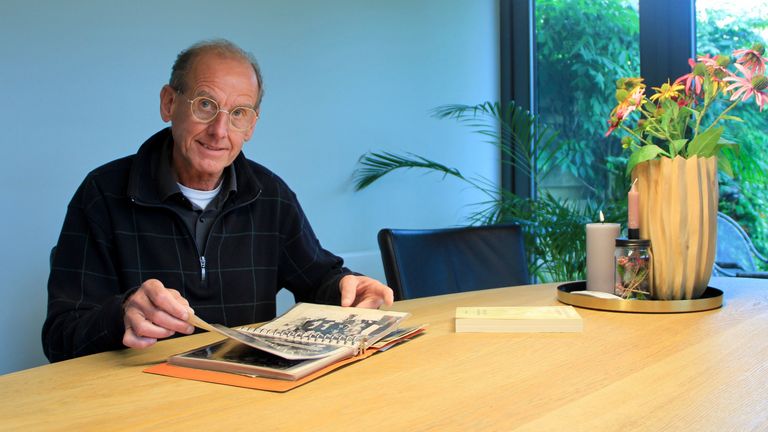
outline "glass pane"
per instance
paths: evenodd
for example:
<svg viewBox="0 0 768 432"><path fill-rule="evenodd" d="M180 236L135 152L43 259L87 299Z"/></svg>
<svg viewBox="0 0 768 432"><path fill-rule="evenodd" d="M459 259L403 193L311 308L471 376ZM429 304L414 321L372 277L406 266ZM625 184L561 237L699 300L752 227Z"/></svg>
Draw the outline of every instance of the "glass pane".
<svg viewBox="0 0 768 432"><path fill-rule="evenodd" d="M766 213L768 202L768 115L766 108L761 113L753 97L749 102L740 104L731 113L745 121L743 123L729 122L726 128L727 138L740 144L741 152L734 162L734 179L729 178L721 174L720 183L720 210L735 219L748 233L757 248L761 251L768 251L768 220ZM719 0L696 0L697 24L697 52L701 55L731 54L736 49L748 48L757 42L765 44L768 37L768 0L743 0L739 2L723 2Z"/></svg>
<svg viewBox="0 0 768 432"><path fill-rule="evenodd" d="M627 180L624 174L625 159L618 159L622 149L618 139L614 137L605 138L608 116L615 104L615 80L621 77L639 76L639 17L637 0L620 1L616 0L537 0L535 4L536 28L536 87L538 120L558 132L558 141L563 147L559 150L564 159L548 172L542 166L538 178L538 195L551 194L556 197L574 200L590 200L599 206L604 202L626 199Z"/></svg>

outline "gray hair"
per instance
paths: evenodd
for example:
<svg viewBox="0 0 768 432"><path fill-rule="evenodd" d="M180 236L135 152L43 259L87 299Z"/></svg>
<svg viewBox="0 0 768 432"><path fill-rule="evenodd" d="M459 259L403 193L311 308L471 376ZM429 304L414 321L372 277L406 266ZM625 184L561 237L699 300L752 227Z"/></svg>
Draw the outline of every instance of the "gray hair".
<svg viewBox="0 0 768 432"><path fill-rule="evenodd" d="M264 91L263 81L260 68L254 56L250 53L242 49L232 42L225 39L217 39L202 41L197 43L179 53L173 65L171 75L169 82L170 87L178 91L183 91L184 85L191 66L196 58L202 54L211 52L217 54L241 59L250 63L257 79L258 87L258 93L255 108L258 109L261 103L263 97Z"/></svg>

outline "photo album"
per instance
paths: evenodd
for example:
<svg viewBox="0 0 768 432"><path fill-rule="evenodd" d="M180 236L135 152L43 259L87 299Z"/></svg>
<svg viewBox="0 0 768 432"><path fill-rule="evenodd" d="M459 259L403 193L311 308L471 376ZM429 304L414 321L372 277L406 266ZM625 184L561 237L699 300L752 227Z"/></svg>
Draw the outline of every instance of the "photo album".
<svg viewBox="0 0 768 432"><path fill-rule="evenodd" d="M195 316L190 320L195 326L227 336L227 339L170 357L169 361L172 365L287 380L295 380L342 360L359 355L371 348L383 349L423 331L423 327L398 329L401 321L408 317L409 313L370 309L302 303L298 303L283 315L260 326L244 326L232 329L219 324L208 324Z"/></svg>

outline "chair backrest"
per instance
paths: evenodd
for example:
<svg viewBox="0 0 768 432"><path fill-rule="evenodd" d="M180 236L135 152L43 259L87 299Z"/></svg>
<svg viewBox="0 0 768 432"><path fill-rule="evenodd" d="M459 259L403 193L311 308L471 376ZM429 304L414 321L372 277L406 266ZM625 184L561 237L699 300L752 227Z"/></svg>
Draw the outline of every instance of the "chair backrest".
<svg viewBox="0 0 768 432"><path fill-rule="evenodd" d="M382 229L377 235L388 285L394 290L396 299L405 299L499 287L525 284L529 283L522 232L519 225L491 225L456 228L420 230Z"/></svg>
<svg viewBox="0 0 768 432"><path fill-rule="evenodd" d="M726 276L735 276L739 273L748 272L755 272L757 267L755 259L756 255L759 256L748 235L738 223L728 216L722 213L718 213L718 223L717 246L715 262L715 275Z"/></svg>

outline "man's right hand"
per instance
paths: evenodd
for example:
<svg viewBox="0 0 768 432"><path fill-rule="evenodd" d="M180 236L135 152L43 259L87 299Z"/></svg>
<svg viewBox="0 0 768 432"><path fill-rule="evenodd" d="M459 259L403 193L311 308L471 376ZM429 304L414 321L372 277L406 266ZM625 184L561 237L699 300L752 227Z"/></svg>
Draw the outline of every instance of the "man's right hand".
<svg viewBox="0 0 768 432"><path fill-rule="evenodd" d="M124 317L125 331L122 344L130 348L143 348L153 345L159 339L166 338L176 333L190 334L194 332L194 327L186 321L193 312L188 303L177 290L166 288L159 280L149 279L142 284L137 291L124 302Z"/></svg>

